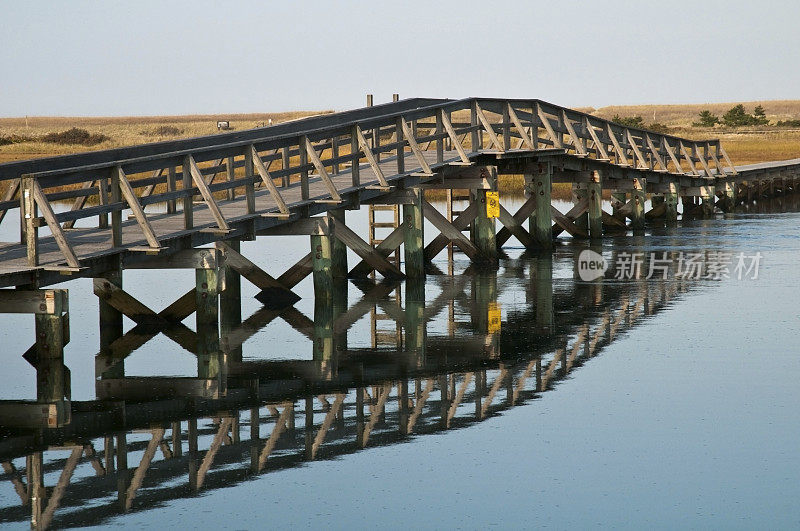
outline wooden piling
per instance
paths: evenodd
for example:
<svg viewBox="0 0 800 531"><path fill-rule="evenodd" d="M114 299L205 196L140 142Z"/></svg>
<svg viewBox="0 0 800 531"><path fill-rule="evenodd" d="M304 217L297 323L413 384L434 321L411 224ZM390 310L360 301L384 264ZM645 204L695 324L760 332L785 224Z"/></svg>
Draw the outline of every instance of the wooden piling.
<svg viewBox="0 0 800 531"><path fill-rule="evenodd" d="M219 295L219 305L220 335L224 337L228 335L240 325L242 321L241 302L241 275L231 267L224 265L219 269L219 276L222 280L224 288ZM242 357L242 348L239 346L228 353L234 361L241 361ZM237 239L225 241L226 245L239 254L240 251L240 241Z"/></svg>
<svg viewBox="0 0 800 531"><path fill-rule="evenodd" d="M632 228L635 234L636 233L644 232L645 224L644 210L646 197L645 194L645 189L646 183L644 178L638 177L633 177L633 189L631 193L632 207L631 212Z"/></svg>
<svg viewBox="0 0 800 531"><path fill-rule="evenodd" d="M314 290L314 295L316 300L331 300L333 296L332 253L331 235L324 235L316 234L310 236L311 244L312 270Z"/></svg>
<svg viewBox="0 0 800 531"><path fill-rule="evenodd" d="M347 253L347 248L344 242L337 238L333 238L331 242L331 267L334 280L346 279L348 274ZM328 212L328 215L337 222L343 225L345 224L345 209L336 209Z"/></svg>
<svg viewBox="0 0 800 531"><path fill-rule="evenodd" d="M590 181L587 187L587 191L589 200L588 215L588 220L590 239L602 239L602 172L598 170L591 172Z"/></svg>
<svg viewBox="0 0 800 531"><path fill-rule="evenodd" d="M99 317L100 355L109 355L109 347L112 343L123 335L123 314L100 297L98 298L99 304ZM119 268L105 272L102 276L103 281L108 283L118 288L122 289L123 285L123 275L121 267ZM120 378L125 376L125 369L124 360L119 360L115 365L106 371L96 376L103 378Z"/></svg>
<svg viewBox="0 0 800 531"><path fill-rule="evenodd" d="M577 183L572 185L572 200L574 206L579 204L589 197L588 187L586 183ZM588 211L577 216L574 221L575 226L588 233L589 229L589 216Z"/></svg>
<svg viewBox="0 0 800 531"><path fill-rule="evenodd" d="M673 226L677 225L678 213L678 201L677 186L672 182L669 186L669 192L664 193L665 211L665 221L667 226Z"/></svg>
<svg viewBox="0 0 800 531"><path fill-rule="evenodd" d="M218 302L219 298L218 269L196 269L196 312L198 377L205 378L217 378L220 373L219 346L219 319Z"/></svg>
<svg viewBox="0 0 800 531"><path fill-rule="evenodd" d="M425 274L424 267L424 235L422 205L423 197L422 190L418 188L409 189L410 194L414 195L414 201L409 203L403 204L403 214L405 273L408 278L424 278Z"/></svg>
<svg viewBox="0 0 800 531"><path fill-rule="evenodd" d="M41 402L53 402L63 400L66 393L66 376L63 361L63 350L65 341L64 330L64 317L58 312L57 314L35 314L35 322L37 361L37 400Z"/></svg>
<svg viewBox="0 0 800 531"><path fill-rule="evenodd" d="M534 240L539 247L543 249L551 249L553 245L551 206L552 168L548 162L543 164L539 164L538 171L526 177L526 180L530 179L530 188L531 192L535 197L536 206L533 214L529 219L529 230Z"/></svg>

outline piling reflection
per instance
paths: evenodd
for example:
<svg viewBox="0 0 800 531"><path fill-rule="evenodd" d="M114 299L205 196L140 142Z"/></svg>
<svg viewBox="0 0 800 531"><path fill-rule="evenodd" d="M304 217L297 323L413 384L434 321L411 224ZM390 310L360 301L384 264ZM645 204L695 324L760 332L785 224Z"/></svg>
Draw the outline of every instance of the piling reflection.
<svg viewBox="0 0 800 531"><path fill-rule="evenodd" d="M334 304L317 300L312 320L294 308L281 310L261 309L237 325L224 326L222 335L191 332L171 323L149 328L140 325L124 335L112 322L97 356L96 401L72 402L72 421L56 428L3 428L0 450L1 480L11 482L18 497L0 504L0 523L29 520L34 527L98 525L121 512L144 509L206 489L217 489L308 460L325 459L440 431L465 427L529 401L549 390L643 318L656 313L688 287L679 281L579 281L555 277L555 271L572 268L572 259L547 254L506 261L500 271L382 283L368 282L357 284L362 296L349 304L342 291ZM196 377L125 377L124 360L159 329L183 345L192 345L198 361ZM259 352L242 352L242 343L275 319L291 325L310 340L311 359L272 361L258 358ZM348 344L348 330L369 315L370 345ZM54 488L44 484L57 476Z"/></svg>

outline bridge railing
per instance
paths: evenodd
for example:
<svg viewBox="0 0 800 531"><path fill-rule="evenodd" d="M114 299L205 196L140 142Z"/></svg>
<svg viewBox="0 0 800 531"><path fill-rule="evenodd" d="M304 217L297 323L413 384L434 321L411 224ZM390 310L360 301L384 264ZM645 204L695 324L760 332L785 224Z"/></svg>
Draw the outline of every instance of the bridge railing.
<svg viewBox="0 0 800 531"><path fill-rule="evenodd" d="M20 209L21 243L26 244L29 265L39 265L38 228L48 226L63 254L68 268L80 268L80 261L66 231L84 219L96 217L98 227L111 231L110 247L156 253L162 248L145 207L159 203L168 214L183 212L183 223L173 227L175 233L194 228L195 197L200 197L213 216L215 226L203 230L231 230L219 203L245 197L242 216L290 217L290 207L314 202L341 203L343 190L362 187L389 188L391 181L408 174L433 175L432 165L469 164L476 152L556 148L572 155L606 161L625 168L709 177L737 172L718 140L700 142L623 126L590 115L537 100L524 100L474 98L459 100L411 100L380 106L371 111L359 110L299 121L290 127L261 128L236 135L227 134L131 148L128 152L113 150L26 163L0 164L0 179L10 183L0 204L0 223L9 210ZM122 215L127 209L140 227L143 237L128 243L122 241ZM256 189L266 189L269 203L256 208ZM72 200L69 210L56 212L53 202ZM323 184L324 193L311 195L310 181ZM292 195L293 202L286 202L286 189L300 189ZM121 155L144 154L115 160L110 151ZM361 172L368 168L369 181L362 182ZM336 178L346 172L350 179Z"/></svg>

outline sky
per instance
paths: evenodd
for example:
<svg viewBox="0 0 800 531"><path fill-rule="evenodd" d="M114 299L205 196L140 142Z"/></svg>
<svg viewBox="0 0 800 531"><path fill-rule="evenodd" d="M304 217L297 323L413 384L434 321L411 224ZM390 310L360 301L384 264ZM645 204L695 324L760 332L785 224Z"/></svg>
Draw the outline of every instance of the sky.
<svg viewBox="0 0 800 531"><path fill-rule="evenodd" d="M86 116L259 112L294 110L349 109L363 106L367 92L375 95L375 103L390 101L393 92L405 97L503 97L536 98L567 106L724 102L800 98L800 2L792 1L519 1L336 1L304 2L238 1L51 2L0 0L0 117L49 115Z"/></svg>

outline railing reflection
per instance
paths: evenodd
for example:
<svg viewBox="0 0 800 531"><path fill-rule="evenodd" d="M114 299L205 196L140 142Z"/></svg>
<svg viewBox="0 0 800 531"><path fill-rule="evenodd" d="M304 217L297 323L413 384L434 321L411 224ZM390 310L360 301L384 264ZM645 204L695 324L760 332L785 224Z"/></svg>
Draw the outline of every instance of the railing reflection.
<svg viewBox="0 0 800 531"><path fill-rule="evenodd" d="M305 460L328 458L421 435L467 426L529 401L548 390L645 317L656 313L689 287L679 281L578 282L553 276L563 264L549 254L508 261L501 272L427 278L427 282L406 281L401 306L393 293L402 287L395 283L359 283L363 296L353 304L317 305L313 321L294 308L281 311L262 309L222 336L218 352L199 352L196 378L125 377L123 361L130 353L102 351L97 358L97 401L73 402L72 423L56 429L7 430L0 442L1 480L12 483L21 503L0 505L0 523L29 519L34 527L96 525L121 512L150 507L204 489L220 488L275 469L291 467ZM274 361L236 356L245 340L278 317L312 340L312 359ZM384 343L378 348L348 345L348 330L366 315L391 319L403 330L394 343ZM60 474L54 489L45 486L45 474ZM85 468L73 479L78 464L88 461L93 467L90 475ZM503 305L523 292L524 302ZM140 329L131 344L140 344L144 333Z"/></svg>

